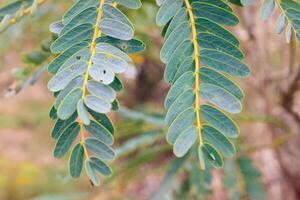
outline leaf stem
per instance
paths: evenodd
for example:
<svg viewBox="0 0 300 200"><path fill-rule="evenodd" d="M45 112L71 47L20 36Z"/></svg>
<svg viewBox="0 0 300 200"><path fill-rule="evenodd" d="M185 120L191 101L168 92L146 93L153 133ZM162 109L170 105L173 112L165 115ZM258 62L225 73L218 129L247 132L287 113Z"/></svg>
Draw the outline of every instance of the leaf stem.
<svg viewBox="0 0 300 200"><path fill-rule="evenodd" d="M82 99L84 99L86 95L87 91L86 87L89 77L89 72L92 65L93 64L92 59L94 55L96 52L96 40L100 35L101 37L101 32L99 28L99 24L102 18L103 12L103 6L105 2L105 0L100 0L100 2L98 10L98 14L96 22L94 26L94 32L92 40L90 47L91 54L89 59L87 69L84 78L83 87L82 85L83 90L82 91ZM80 123L81 131L81 143L84 149L85 154L88 160L89 157L86 146L85 141L85 134L82 120L80 120L79 125Z"/></svg>
<svg viewBox="0 0 300 200"><path fill-rule="evenodd" d="M196 120L196 124L198 131L199 142L200 146L203 146L202 131L202 127L200 117L200 100L199 91L200 79L199 75L200 63L199 50L199 46L197 38L197 33L195 19L190 2L188 1L190 0L185 0L185 2L188 12L191 26L192 30L192 42L194 46L194 50L195 68L195 73L194 71L195 79L195 104Z"/></svg>
<svg viewBox="0 0 300 200"><path fill-rule="evenodd" d="M30 14L32 11L32 6L31 6L27 8L21 11L21 12L18 16L13 18L9 21L9 25L11 25L15 24L18 20L26 15ZM41 5L45 3L47 1L45 0L38 0L37 4L40 6Z"/></svg>

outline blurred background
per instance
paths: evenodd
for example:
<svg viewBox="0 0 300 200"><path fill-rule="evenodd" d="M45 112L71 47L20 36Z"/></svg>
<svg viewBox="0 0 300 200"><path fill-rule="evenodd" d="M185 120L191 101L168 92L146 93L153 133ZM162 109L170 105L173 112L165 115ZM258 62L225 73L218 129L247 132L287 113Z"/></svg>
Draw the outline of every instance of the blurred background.
<svg viewBox="0 0 300 200"><path fill-rule="evenodd" d="M47 26L52 22L58 20L73 2L71 1L47 0L34 15L25 17L0 35L0 200L146 200L150 199L185 200L210 199L214 200L245 199L295 200L300 199L300 59L300 50L294 39L289 45L285 43L284 36L275 34L275 26L279 13L275 13L268 22L263 22L260 17L260 9L261 1L257 1L252 5L245 8L232 6L240 19L240 24L232 30L240 40L242 48L246 56L246 62L252 69L251 76L243 80L236 80L246 93L243 113L234 117L241 129L241 134L236 144L238 151L235 157L226 161L225 168L201 172L196 159L175 159L171 147L165 141L164 113L163 102L169 86L162 79L164 66L159 59L159 51L163 43L160 29L154 24L157 7L154 0L143 0L142 9L126 12L136 28L136 37L146 43L147 49L142 54L131 55L135 63L121 78L126 88L119 94L119 100L122 106L120 111L109 114L116 127L116 144L117 158L112 165L115 172L111 178L104 180L99 188L92 187L85 174L78 180L71 179L68 170L68 159L56 160L53 156L54 141L49 136L54 123L48 116L53 100L52 94L45 88L49 77L44 68L52 57L43 51L52 38ZM8 0L0 0L0 7L12 1Z"/></svg>

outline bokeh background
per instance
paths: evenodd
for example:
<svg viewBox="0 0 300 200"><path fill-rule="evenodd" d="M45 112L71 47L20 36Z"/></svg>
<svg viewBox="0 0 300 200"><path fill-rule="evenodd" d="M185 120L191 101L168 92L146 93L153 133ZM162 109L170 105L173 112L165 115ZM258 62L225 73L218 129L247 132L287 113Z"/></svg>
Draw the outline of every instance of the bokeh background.
<svg viewBox="0 0 300 200"><path fill-rule="evenodd" d="M164 66L159 59L159 51L163 43L159 28L154 24L157 7L154 0L144 0L141 10L126 11L136 28L136 37L146 42L147 48L142 54L131 55L135 63L121 78L126 88L118 95L122 106L120 111L110 115L116 126L116 145L118 157L112 165L115 172L113 177L103 180L100 188L93 188L84 174L79 180L72 180L68 174L68 159L55 160L52 153L55 142L49 137L53 123L47 115L54 99L45 86L50 76L43 70L47 63L32 62L41 48L42 43L46 44L52 37L48 29L50 23L59 19L72 3L72 1L47 0L33 16L27 16L0 35L0 200L136 200L161 199L213 199L217 200L234 199L250 199L293 200L300 199L300 142L300 49L295 40L286 45L284 36L275 34L275 26L279 12L274 13L268 23L260 19L260 6L262 1L256 0L254 4L245 8L233 6L240 19L240 24L232 30L241 41L241 45L246 57L246 62L252 69L251 76L243 80L236 80L246 93L243 113L234 117L241 129L241 136L236 142L238 154L225 165L225 170L213 170L208 178L193 180L193 166L187 165L178 170L176 168L176 160L169 145L165 141L165 129L163 125L163 116L165 112L163 102L169 86L162 80ZM12 1L8 0L0 0L0 7Z"/></svg>

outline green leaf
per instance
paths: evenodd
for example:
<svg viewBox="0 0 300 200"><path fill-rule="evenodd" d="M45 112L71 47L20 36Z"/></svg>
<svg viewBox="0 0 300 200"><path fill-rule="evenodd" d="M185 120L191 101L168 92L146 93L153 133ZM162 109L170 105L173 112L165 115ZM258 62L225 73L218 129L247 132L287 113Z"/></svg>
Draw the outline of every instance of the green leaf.
<svg viewBox="0 0 300 200"><path fill-rule="evenodd" d="M217 149L216 149L211 145L207 143L205 143L203 147L198 146L200 147L198 148L202 148L202 149L204 156L214 167L219 168L223 167L223 159L221 155Z"/></svg>
<svg viewBox="0 0 300 200"><path fill-rule="evenodd" d="M159 10L156 17L156 23L160 26L162 26L168 23L169 20L175 15L177 10L182 6L183 1L181 0L165 0Z"/></svg>
<svg viewBox="0 0 300 200"><path fill-rule="evenodd" d="M199 161L200 167L203 171L204 170L206 169L205 159L204 158L204 154L202 148L203 145L199 145L198 148L198 152L197 153Z"/></svg>
<svg viewBox="0 0 300 200"><path fill-rule="evenodd" d="M58 70L58 73L64 70L70 66L71 65L80 61L88 63L90 59L91 53L90 49L88 48L84 48L80 50L69 57L62 65Z"/></svg>
<svg viewBox="0 0 300 200"><path fill-rule="evenodd" d="M104 143L97 139L93 138L87 138L85 141L86 145L88 149L96 154L96 156L104 160L110 160L114 159L115 155L114 151L108 146Z"/></svg>
<svg viewBox="0 0 300 200"><path fill-rule="evenodd" d="M112 45L106 43L100 42L98 44L97 42L96 49L96 53L102 53L110 55L114 57L118 57L126 61L127 62L132 62L131 58L121 50L118 48Z"/></svg>
<svg viewBox="0 0 300 200"><path fill-rule="evenodd" d="M64 14L63 19L63 24L68 24L70 20L71 20L80 13L87 8L90 7L95 6L96 8L99 3L99 0L77 0L75 4Z"/></svg>
<svg viewBox="0 0 300 200"><path fill-rule="evenodd" d="M206 122L219 130L223 133L228 137L230 138L234 138L238 137L239 133L239 130L235 123L233 122L231 118L224 113L213 107L209 105L202 105L200 109L201 114L203 118Z"/></svg>
<svg viewBox="0 0 300 200"><path fill-rule="evenodd" d="M290 43L292 36L292 25L290 24L288 24L286 28L285 37L287 43Z"/></svg>
<svg viewBox="0 0 300 200"><path fill-rule="evenodd" d="M217 148L223 155L227 157L231 157L234 155L235 151L234 145L232 144L226 136L213 127L208 125L204 125L202 128L202 135L205 143L206 143L210 144Z"/></svg>
<svg viewBox="0 0 300 200"><path fill-rule="evenodd" d="M77 117L77 113L74 113L71 117L65 120L57 119L57 120L54 127L53 128L51 133L51 137L56 140L58 139L63 132L71 123L75 121Z"/></svg>
<svg viewBox="0 0 300 200"><path fill-rule="evenodd" d="M166 115L166 120L165 118L166 124L170 125L180 113L191 106L192 106L193 103L195 99L195 94L193 90L192 89L188 89L179 96L170 107Z"/></svg>
<svg viewBox="0 0 300 200"><path fill-rule="evenodd" d="M234 12L233 11L228 5L225 1L221 0L190 0L191 3L196 2L211 4L211 5L216 6L220 8L224 9L230 12Z"/></svg>
<svg viewBox="0 0 300 200"><path fill-rule="evenodd" d="M279 34L283 32L287 24L286 20L285 15L281 14L279 18L278 19L276 27L276 33L277 33Z"/></svg>
<svg viewBox="0 0 300 200"><path fill-rule="evenodd" d="M135 9L136 9L140 8L142 4L140 0L115 0L115 2L128 8Z"/></svg>
<svg viewBox="0 0 300 200"><path fill-rule="evenodd" d="M49 29L51 33L52 32L54 34L58 34L56 35L60 34L61 30L64 28L64 24L60 21L55 21L57 22L54 22L49 25Z"/></svg>
<svg viewBox="0 0 300 200"><path fill-rule="evenodd" d="M241 112L242 106L241 107L241 102L235 97L222 88L221 87L206 83L204 83L200 85L199 93L202 98L206 101L215 105L228 112L236 114L237 113Z"/></svg>
<svg viewBox="0 0 300 200"><path fill-rule="evenodd" d="M179 78L174 84L169 91L166 97L164 106L168 109L171 105L178 97L180 95L186 90L188 89L192 89L194 87L195 81L195 77L193 73L193 72L190 71L183 74Z"/></svg>
<svg viewBox="0 0 300 200"><path fill-rule="evenodd" d="M203 64L208 66L212 68L229 74L235 76L241 77L245 77L249 75L250 71L247 65L238 59L234 57L229 54L217 50L209 49L204 49L200 50L200 59Z"/></svg>
<svg viewBox="0 0 300 200"><path fill-rule="evenodd" d="M115 77L115 75L111 68L104 63L100 63L102 62L98 63L94 63L91 67L89 71L89 75L95 80L104 84L107 85L112 83Z"/></svg>
<svg viewBox="0 0 300 200"><path fill-rule="evenodd" d="M126 41L114 38L107 36L104 36L97 38L96 43L107 43L112 45L118 48L124 52L127 53L137 53L145 50L145 44L142 42L136 39L131 39L133 40Z"/></svg>
<svg viewBox="0 0 300 200"><path fill-rule="evenodd" d="M191 35L191 28L189 23L187 22L186 22L177 26L167 39L164 44L161 50L160 57L163 62L166 63L170 61L172 55L177 47Z"/></svg>
<svg viewBox="0 0 300 200"><path fill-rule="evenodd" d="M48 83L48 89L53 92L59 91L65 88L72 80L78 76L83 74L85 71L87 67L87 63L83 61L80 61L70 66L64 70L56 74Z"/></svg>
<svg viewBox="0 0 300 200"><path fill-rule="evenodd" d="M74 178L79 178L83 167L84 157L84 149L82 145L81 144L77 144L72 151L70 159L69 164L70 175Z"/></svg>
<svg viewBox="0 0 300 200"><path fill-rule="evenodd" d="M204 18L196 18L196 27L199 32L210 32L229 41L233 44L237 46L239 46L240 43L239 42L233 34L218 24L208 19Z"/></svg>
<svg viewBox="0 0 300 200"><path fill-rule="evenodd" d="M191 55L193 52L194 48L190 40L185 40L176 48L172 55L169 63L167 64L164 76L165 81L170 82L168 83L173 83L175 82L174 78L178 72L178 68L179 69L181 64L185 61L186 57Z"/></svg>
<svg viewBox="0 0 300 200"><path fill-rule="evenodd" d="M53 42L50 48L52 53L60 53L78 43L84 40L91 40L93 35L93 25L88 23L86 23L75 27L67 32L63 34L57 39Z"/></svg>
<svg viewBox="0 0 300 200"><path fill-rule="evenodd" d="M271 15L275 7L275 1L273 0L264 0L261 8L261 16L263 20L267 20Z"/></svg>
<svg viewBox="0 0 300 200"><path fill-rule="evenodd" d="M111 103L111 107L112 111L118 111L120 107L119 103L117 99L116 99L112 102Z"/></svg>
<svg viewBox="0 0 300 200"><path fill-rule="evenodd" d="M106 115L99 113L96 112L90 109L88 109L89 112L97 122L104 126L106 129L110 131L110 133L114 134L114 128L111 121L110 120Z"/></svg>
<svg viewBox="0 0 300 200"><path fill-rule="evenodd" d="M112 172L111 168L103 161L100 159L96 157L90 157L89 161L92 168L93 168L104 176L108 177L111 176Z"/></svg>
<svg viewBox="0 0 300 200"><path fill-rule="evenodd" d="M134 28L132 24L126 16L117 8L109 4L104 4L103 7L103 14L102 18L105 19L111 19L122 22L123 23L131 27L132 28Z"/></svg>
<svg viewBox="0 0 300 200"><path fill-rule="evenodd" d="M90 120L87 109L86 108L82 99L80 99L77 104L77 112L79 117L85 125L89 125L90 124Z"/></svg>
<svg viewBox="0 0 300 200"><path fill-rule="evenodd" d="M204 48L212 49L229 54L234 57L240 60L244 58L244 56L239 47L233 44L229 41L213 33L207 32L199 32L198 35L198 42L201 47Z"/></svg>
<svg viewBox="0 0 300 200"><path fill-rule="evenodd" d="M98 97L108 102L111 102L115 100L116 96L116 92L110 87L101 83L91 80L89 80L87 84L87 88L89 92L93 95Z"/></svg>
<svg viewBox="0 0 300 200"><path fill-rule="evenodd" d="M77 26L78 26L85 23L95 24L97 16L97 8L95 7L89 7L81 12L73 18L67 23L61 31L60 34L63 34L69 31Z"/></svg>
<svg viewBox="0 0 300 200"><path fill-rule="evenodd" d="M166 40L169 36L172 31L173 33L173 31L177 26L177 25L188 21L188 15L187 11L185 7L182 8L178 10L178 11L170 23L166 30L166 32L164 36L164 37Z"/></svg>
<svg viewBox="0 0 300 200"><path fill-rule="evenodd" d="M111 104L100 98L96 96L91 95L87 95L84 100L86 106L94 111L98 112L99 113L105 113L109 112L111 108Z"/></svg>
<svg viewBox="0 0 300 200"><path fill-rule="evenodd" d="M100 185L100 180L96 173L95 168L93 168L90 162L90 160L86 160L85 163L85 170L89 178L93 185L98 186Z"/></svg>
<svg viewBox="0 0 300 200"><path fill-rule="evenodd" d="M238 99L241 100L244 98L244 95L242 91L235 83L225 76L217 71L207 67L201 67L199 71L199 76L202 82L212 84L220 87L230 93Z"/></svg>
<svg viewBox="0 0 300 200"><path fill-rule="evenodd" d="M123 89L123 87L122 83L118 77L116 75L112 83L111 83L108 85L116 91L119 91Z"/></svg>
<svg viewBox="0 0 300 200"><path fill-rule="evenodd" d="M214 4L200 2L196 2L192 4L193 10L195 14L196 17L201 18L201 17L209 19L219 24L230 26L232 26L237 25L239 21L237 17L231 12L225 9L218 6L212 5Z"/></svg>
<svg viewBox="0 0 300 200"><path fill-rule="evenodd" d="M64 156L68 151L77 137L78 134L80 130L80 127L78 123L76 122L74 122L66 128L63 132L61 136L59 137L55 147L54 154L54 155L56 158L60 158Z"/></svg>
<svg viewBox="0 0 300 200"><path fill-rule="evenodd" d="M61 66L73 55L77 52L86 47L88 47L89 44L86 42L81 42L71 47L63 52L57 57L53 60L51 62L48 66L48 72L54 74L58 71Z"/></svg>
<svg viewBox="0 0 300 200"><path fill-rule="evenodd" d="M59 107L61 103L64 99L70 92L76 88L78 88L82 87L84 81L84 77L82 76L78 76L78 77L74 79L61 91L59 93L56 98L55 104L55 108L58 108Z"/></svg>
<svg viewBox="0 0 300 200"><path fill-rule="evenodd" d="M255 0L240 0L242 5L245 6L251 5L254 1Z"/></svg>
<svg viewBox="0 0 300 200"><path fill-rule="evenodd" d="M131 26L128 25L118 20L103 18L105 19L102 19L99 25L100 30L105 34L111 37L123 40L130 40L133 38L134 32L134 31Z"/></svg>
<svg viewBox="0 0 300 200"><path fill-rule="evenodd" d="M281 7L283 10L284 14L287 18L289 23L288 24L286 31L288 34L286 34L287 36L287 38L289 38L288 36L292 34L290 34L288 33L293 31L294 31L297 36L298 40L300 40L300 10L300 3L296 1L292 0L282 0L278 3L280 3Z"/></svg>
<svg viewBox="0 0 300 200"><path fill-rule="evenodd" d="M108 68L110 68L112 72L117 73L122 73L126 71L128 64L126 61L119 57L111 55L112 54L104 53L98 53L94 55L92 61L95 63L101 63L105 64Z"/></svg>
<svg viewBox="0 0 300 200"><path fill-rule="evenodd" d="M198 132L196 127L195 126L191 126L178 136L178 137L175 142L173 150L174 154L178 157L182 157L186 154L196 141L198 137Z"/></svg>
<svg viewBox="0 0 300 200"><path fill-rule="evenodd" d="M77 104L79 100L82 96L82 89L80 88L76 88L70 92L64 99L58 108L57 113L59 119L65 120L69 118L75 111L76 113L77 105Z"/></svg>
<svg viewBox="0 0 300 200"><path fill-rule="evenodd" d="M196 117L194 107L193 109L192 107L185 110L177 116L170 126L167 133L167 142L170 144L174 144L179 135L189 127L192 125Z"/></svg>
<svg viewBox="0 0 300 200"><path fill-rule="evenodd" d="M95 137L107 145L111 146L113 144L114 140L111 133L110 132L106 127L99 123L94 121L90 121L92 122L88 125L84 125L85 129L89 132Z"/></svg>
<svg viewBox="0 0 300 200"><path fill-rule="evenodd" d="M57 109L56 111L55 106L52 106L49 112L49 117L54 120L58 119L57 118Z"/></svg>
<svg viewBox="0 0 300 200"><path fill-rule="evenodd" d="M179 77L185 73L189 71L195 71L195 61L193 57L194 56L189 56L187 57L186 57L180 65L176 72L176 73L172 81L172 83L176 82Z"/></svg>

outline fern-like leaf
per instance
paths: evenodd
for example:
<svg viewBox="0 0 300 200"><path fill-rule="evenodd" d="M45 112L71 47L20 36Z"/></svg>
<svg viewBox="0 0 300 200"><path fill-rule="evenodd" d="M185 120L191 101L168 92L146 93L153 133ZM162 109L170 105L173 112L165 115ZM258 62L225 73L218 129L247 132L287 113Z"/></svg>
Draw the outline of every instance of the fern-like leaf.
<svg viewBox="0 0 300 200"><path fill-rule="evenodd" d="M285 31L285 35L286 41L288 44L290 42L293 34L295 34L296 38L300 41L300 4L298 1L294 0L262 0L261 9L261 18L264 20L268 20L273 13L276 8L280 11L280 16L278 17L276 29L276 33L280 34ZM255 2L254 0L228 0L231 2L237 5L242 6L247 6Z"/></svg>
<svg viewBox="0 0 300 200"><path fill-rule="evenodd" d="M167 64L165 71L164 79L171 84L171 88L167 95L165 102L165 106L167 110L166 123L169 128L167 134L167 142L174 145L173 149L176 156L181 157L185 155L197 141L198 145L198 153L201 167L205 169L205 160L208 160L213 166L218 167L223 166L223 156L230 157L234 155L235 151L234 146L230 140L237 137L239 133L239 129L229 116L223 111L234 114L239 113L242 109L241 102L245 96L240 89L228 76L244 77L249 74L249 69L243 61L244 56L239 47L239 42L232 33L225 29L224 26L233 26L238 24L239 20L225 1L219 0L164 0L158 12L156 21L158 25L164 26L163 33L165 41L161 51L161 60Z"/></svg>
<svg viewBox="0 0 300 200"><path fill-rule="evenodd" d="M117 108L116 92L123 88L117 75L124 72L132 59L126 53L135 53L144 50L143 43L133 38L134 28L132 24L126 16L117 8L117 3L132 8L136 8L140 7L140 0L78 0L74 4L64 15L61 21L55 22L50 26L50 30L58 37L52 44L50 48L53 54L57 54L56 58L49 64L48 71L54 75L48 84L49 90L54 93L56 100L50 112L50 116L57 120L51 134L57 142L54 152L55 157L60 158L66 154L76 141L79 134L81 139L72 151L70 162L70 173L73 178L79 178L84 164L87 174L94 185L99 185L100 181L97 176L97 172L105 176L110 176L112 172L110 168L106 162L113 159L115 154L111 147L114 141L113 137L114 131L113 125L109 119L105 114ZM86 132L90 133L88 139Z"/></svg>
<svg viewBox="0 0 300 200"><path fill-rule="evenodd" d="M35 11L36 13L38 7L46 2L46 0L18 0L1 7L0 10L0 33L4 31L12 25L19 21L25 16L29 14L35 14Z"/></svg>
<svg viewBox="0 0 300 200"><path fill-rule="evenodd" d="M299 2L292 0L264 0L261 9L261 15L263 20L267 20L275 9L277 5L277 7L281 13L277 21L276 32L279 34L285 31L285 37L288 44L292 38L293 32L299 41L300 39L300 6Z"/></svg>

